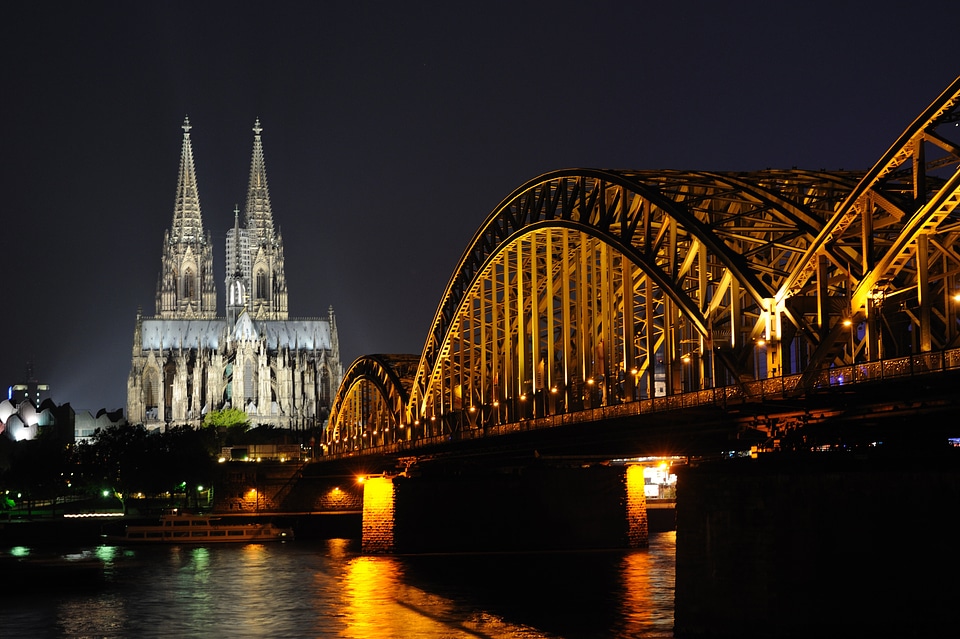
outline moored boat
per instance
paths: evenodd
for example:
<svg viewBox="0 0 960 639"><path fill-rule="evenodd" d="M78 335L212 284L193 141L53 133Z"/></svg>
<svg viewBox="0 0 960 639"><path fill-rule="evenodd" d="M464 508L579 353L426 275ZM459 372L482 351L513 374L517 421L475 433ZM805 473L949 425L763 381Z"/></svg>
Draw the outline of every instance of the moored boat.
<svg viewBox="0 0 960 639"><path fill-rule="evenodd" d="M105 535L106 540L123 543L159 543L190 544L260 542L293 540L293 531L289 528L282 528L270 523L224 523L220 518L207 515L181 514L164 514L157 525L128 525L123 535Z"/></svg>

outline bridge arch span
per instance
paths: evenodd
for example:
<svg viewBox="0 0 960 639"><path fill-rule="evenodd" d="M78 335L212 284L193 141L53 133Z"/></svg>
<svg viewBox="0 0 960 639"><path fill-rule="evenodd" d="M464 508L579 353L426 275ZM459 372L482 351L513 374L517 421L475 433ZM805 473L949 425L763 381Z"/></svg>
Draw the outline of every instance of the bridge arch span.
<svg viewBox="0 0 960 639"><path fill-rule="evenodd" d="M576 169L549 173L521 186L498 206L474 236L449 282L434 319L411 392L410 419L415 422L445 414L463 415L466 421L451 428L471 428L491 410L505 420L575 407L658 396L781 373L785 361L798 368L809 353L808 343L794 343L796 332L775 323L774 295L836 207L860 178L858 174L797 171L729 173ZM779 347L784 334L796 352L786 359Z"/></svg>
<svg viewBox="0 0 960 639"><path fill-rule="evenodd" d="M960 110L960 77L904 133L870 171L776 170L736 172L573 169L550 172L519 186L488 217L467 246L444 291L419 358L405 360L409 376L386 384L388 364L360 360L338 394L330 433L352 428L360 439L372 413L344 407L366 405L370 391L379 394L381 417L406 428L405 438L433 438L538 417L801 373L808 384L826 368L956 346L960 340L960 254L952 248L960 237Z"/></svg>
<svg viewBox="0 0 960 639"><path fill-rule="evenodd" d="M410 388L419 356L374 354L360 357L347 370L333 403L327 434L323 445L328 452L347 452L364 448L393 444L404 439L405 417Z"/></svg>
<svg viewBox="0 0 960 639"><path fill-rule="evenodd" d="M960 257L953 248L958 239L957 207L960 202L960 80L959 76L914 120L862 178L827 221L805 253L799 265L777 291L777 299L817 296L819 306L840 309L830 313L797 318L810 329L817 346L813 360L824 365L897 357L960 345L957 317L958 272L960 268ZM858 327L852 337L850 326Z"/></svg>

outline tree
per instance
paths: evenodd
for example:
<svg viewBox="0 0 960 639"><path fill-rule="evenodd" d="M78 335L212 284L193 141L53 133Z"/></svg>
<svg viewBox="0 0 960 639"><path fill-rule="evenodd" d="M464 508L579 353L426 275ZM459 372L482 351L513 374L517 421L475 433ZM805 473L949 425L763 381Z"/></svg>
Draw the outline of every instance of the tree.
<svg viewBox="0 0 960 639"><path fill-rule="evenodd" d="M162 435L164 453L162 457L164 480L172 492L183 492L187 502L185 506L190 507L190 495L196 496L195 489L202 485L211 486L214 478L214 463L209 453L207 439L202 429L195 430L186 425L172 428Z"/></svg>
<svg viewBox="0 0 960 639"><path fill-rule="evenodd" d="M64 473L68 470L67 461L68 451L52 436L39 436L35 439L17 442L13 445L10 468L4 475L4 479L14 489L24 495L28 503L35 499L54 500L64 492Z"/></svg>
<svg viewBox="0 0 960 639"><path fill-rule="evenodd" d="M143 425L132 425L126 423L96 430L90 441L77 447L77 459L88 490L94 495L107 488L119 497L126 510L126 496L132 492L149 492L158 472L158 460L156 454L156 441Z"/></svg>
<svg viewBox="0 0 960 639"><path fill-rule="evenodd" d="M203 425L216 433L216 440L218 445L231 446L240 442L250 426L250 421L248 416L243 410L234 408L226 408L226 409L210 411L204 416Z"/></svg>
<svg viewBox="0 0 960 639"><path fill-rule="evenodd" d="M228 428L242 427L245 429L249 427L250 421L248 416L243 410L234 408L228 408L220 410L214 410L207 413L203 419L203 426L230 429Z"/></svg>
<svg viewBox="0 0 960 639"><path fill-rule="evenodd" d="M105 488L112 489L126 507L126 497L133 493L144 493L149 495L174 494L183 493L187 499L198 485L211 485L214 473L209 432L205 429L194 429L187 426L172 426L165 432L149 432L141 425L124 424L97 430L89 442L77 447L77 463L89 491L95 495Z"/></svg>

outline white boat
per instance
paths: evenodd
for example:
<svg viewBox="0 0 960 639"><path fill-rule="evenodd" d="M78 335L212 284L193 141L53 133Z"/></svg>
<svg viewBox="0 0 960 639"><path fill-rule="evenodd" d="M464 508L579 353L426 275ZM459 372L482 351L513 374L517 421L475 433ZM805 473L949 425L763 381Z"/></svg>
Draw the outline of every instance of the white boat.
<svg viewBox="0 0 960 639"><path fill-rule="evenodd" d="M293 540L293 529L278 527L271 523L223 523L220 518L206 515L178 514L168 514L161 517L159 524L153 525L128 525L123 535L106 536L106 540L124 543L172 543L177 544L194 543L198 544L213 543L231 543L280 541Z"/></svg>

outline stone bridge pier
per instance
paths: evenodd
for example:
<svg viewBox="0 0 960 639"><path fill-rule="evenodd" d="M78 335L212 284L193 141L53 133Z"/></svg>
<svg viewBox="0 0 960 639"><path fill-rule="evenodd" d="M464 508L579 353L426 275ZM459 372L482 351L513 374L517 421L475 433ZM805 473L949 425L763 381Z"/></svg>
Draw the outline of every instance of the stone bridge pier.
<svg viewBox="0 0 960 639"><path fill-rule="evenodd" d="M529 551L645 547L648 542L648 525L642 466L591 465L584 467L558 467L534 466L465 472L424 471L394 476L375 476L365 478L363 496L362 549L365 553L463 552L468 551Z"/></svg>
<svg viewBox="0 0 960 639"><path fill-rule="evenodd" d="M686 638L759 638L958 637L956 602L960 596L960 559L957 552L957 507L960 502L960 457L954 452L904 451L902 455L873 457L850 453L786 456L768 455L755 460L721 462L682 469L678 480L675 636Z"/></svg>

